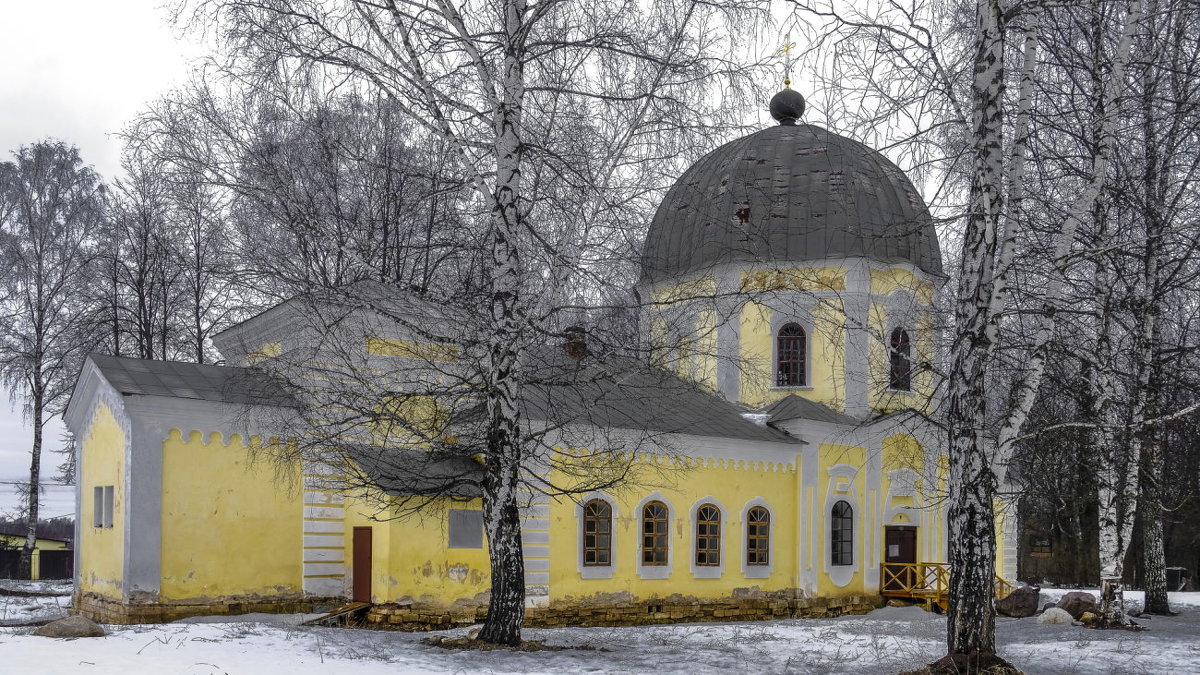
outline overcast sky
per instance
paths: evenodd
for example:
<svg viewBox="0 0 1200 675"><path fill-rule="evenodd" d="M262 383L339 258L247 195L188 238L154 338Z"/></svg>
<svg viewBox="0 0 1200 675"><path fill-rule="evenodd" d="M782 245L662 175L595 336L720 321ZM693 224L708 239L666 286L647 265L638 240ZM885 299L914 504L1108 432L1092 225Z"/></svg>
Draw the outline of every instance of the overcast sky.
<svg viewBox="0 0 1200 675"><path fill-rule="evenodd" d="M94 166L107 182L118 176L120 145L115 135L144 105L186 79L190 60L200 53L192 42L178 39L177 32L168 25L163 0L56 0L52 1L0 0L0 154L6 160L19 146L50 137L78 146L84 161ZM28 477L31 430L7 397L0 393L0 513L10 512L16 505L10 482ZM73 494L64 489L52 489L42 505L47 517L73 513ZM58 448L62 426L57 421L47 429L47 446ZM51 478L61 458L48 454L42 472Z"/></svg>

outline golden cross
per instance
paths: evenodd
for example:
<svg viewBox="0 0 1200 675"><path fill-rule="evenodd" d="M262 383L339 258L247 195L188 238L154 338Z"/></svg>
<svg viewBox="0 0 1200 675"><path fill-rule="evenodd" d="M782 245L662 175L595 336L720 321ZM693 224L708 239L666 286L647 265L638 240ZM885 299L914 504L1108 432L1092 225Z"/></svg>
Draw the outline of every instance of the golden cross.
<svg viewBox="0 0 1200 675"><path fill-rule="evenodd" d="M790 72L792 64L790 54L792 48L796 46L796 42L791 41L790 32L785 36L785 44L776 51L775 56L784 56L785 70L785 75L784 82L786 87L790 87L791 82L790 77Z"/></svg>

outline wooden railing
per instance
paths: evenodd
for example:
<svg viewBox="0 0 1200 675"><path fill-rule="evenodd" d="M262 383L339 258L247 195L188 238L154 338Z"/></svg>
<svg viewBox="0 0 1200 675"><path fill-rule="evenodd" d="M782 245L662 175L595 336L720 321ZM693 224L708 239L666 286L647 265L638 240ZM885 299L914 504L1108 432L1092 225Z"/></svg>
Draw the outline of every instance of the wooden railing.
<svg viewBox="0 0 1200 675"><path fill-rule="evenodd" d="M940 604L944 609L948 601L950 567L948 563L886 563L882 566L880 592L883 596L908 598ZM1012 593L1013 586L997 575L995 582L995 596L998 600Z"/></svg>

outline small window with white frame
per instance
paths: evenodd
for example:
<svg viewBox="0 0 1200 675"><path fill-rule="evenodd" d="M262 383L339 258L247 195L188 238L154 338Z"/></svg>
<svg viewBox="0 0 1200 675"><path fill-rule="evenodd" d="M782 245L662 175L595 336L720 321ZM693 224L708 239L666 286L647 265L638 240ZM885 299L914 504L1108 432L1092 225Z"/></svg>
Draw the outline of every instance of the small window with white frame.
<svg viewBox="0 0 1200 675"><path fill-rule="evenodd" d="M114 486L109 486L95 486L93 492L93 526L97 528L113 528L114 504Z"/></svg>

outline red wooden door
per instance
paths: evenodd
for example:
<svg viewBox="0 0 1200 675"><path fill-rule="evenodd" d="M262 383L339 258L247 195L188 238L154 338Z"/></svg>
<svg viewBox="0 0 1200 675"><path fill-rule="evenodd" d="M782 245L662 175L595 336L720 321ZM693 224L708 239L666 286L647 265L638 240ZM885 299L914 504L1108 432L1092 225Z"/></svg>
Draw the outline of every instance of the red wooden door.
<svg viewBox="0 0 1200 675"><path fill-rule="evenodd" d="M352 561L352 576L353 588L352 599L356 602L371 602L372 550L372 527L353 527Z"/></svg>

